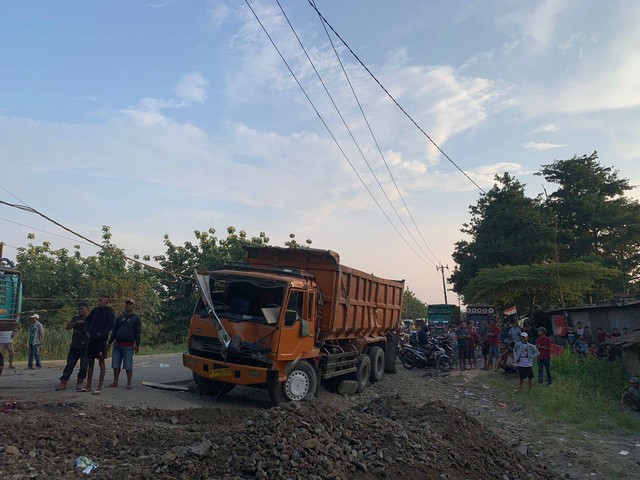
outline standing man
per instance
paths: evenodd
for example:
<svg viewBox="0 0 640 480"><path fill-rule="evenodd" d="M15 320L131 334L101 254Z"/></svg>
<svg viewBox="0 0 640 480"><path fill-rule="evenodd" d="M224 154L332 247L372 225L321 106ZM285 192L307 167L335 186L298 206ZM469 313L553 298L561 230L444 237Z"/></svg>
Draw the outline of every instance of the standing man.
<svg viewBox="0 0 640 480"><path fill-rule="evenodd" d="M107 342L115 320L115 313L112 308L108 306L109 300L109 296L105 294L101 294L98 300L98 306L93 308L86 321L88 328L90 337L87 349L88 363L88 371L86 388L89 392L92 388L92 381L95 362L97 358L100 370L98 384L93 394L98 395L102 393L103 383L106 369L105 360L107 356Z"/></svg>
<svg viewBox="0 0 640 480"><path fill-rule="evenodd" d="M138 353L141 334L141 319L133 312L136 305L134 299L128 299L125 303L125 311L116 319L115 326L111 334L109 341L109 346L115 343L112 353L112 367L114 371L114 381L107 387L117 387L122 365L126 372L127 382L126 390L132 390L133 353Z"/></svg>
<svg viewBox="0 0 640 480"><path fill-rule="evenodd" d="M73 334L70 347L67 358L67 363L63 371L62 377L60 379L60 384L56 387L56 391L60 391L65 390L71 375L79 359L80 363L79 371L77 376L76 391L80 392L85 391L83 384L86 377L88 363L87 356L87 349L89 342L89 337L88 326L86 322L89 314L89 305L85 302L78 303L78 315L73 317L66 325L67 330L73 329Z"/></svg>
<svg viewBox="0 0 640 480"><path fill-rule="evenodd" d="M14 357L13 338L18 334L20 327L17 321L15 327L10 331L0 331L0 358L1 360L5 351L8 355L9 366L7 367L10 369L15 369L15 366L13 365Z"/></svg>
<svg viewBox="0 0 640 480"><path fill-rule="evenodd" d="M487 338L487 342L489 346L489 368L493 368L493 364L499 359L500 355L500 347L499 349L500 341L501 329L499 328L497 319L494 319L491 325L488 329Z"/></svg>
<svg viewBox="0 0 640 480"><path fill-rule="evenodd" d="M489 357L488 359L489 351L488 334L489 328L487 319L483 319L478 333L480 334L481 349L483 357L483 365L482 370L488 370L489 366Z"/></svg>
<svg viewBox="0 0 640 480"><path fill-rule="evenodd" d="M29 328L29 341L28 368L33 370L33 361L35 357L36 368L40 369L41 365L39 349L44 337L44 327L39 321L39 314L34 314L30 316L31 324Z"/></svg>
<svg viewBox="0 0 640 480"><path fill-rule="evenodd" d="M519 342L521 338L521 335L522 331L519 327L517 322L514 322L511 328L509 329L508 334L509 338L512 340L514 344Z"/></svg>
<svg viewBox="0 0 640 480"><path fill-rule="evenodd" d="M521 332L521 340L515 344L513 351L514 357L518 368L519 378L519 389L522 390L524 378L528 378L528 387L530 391L532 387L533 372L532 369L533 361L538 355L539 353L536 347L528 342L528 334L525 332Z"/></svg>
<svg viewBox="0 0 640 480"><path fill-rule="evenodd" d="M543 327L538 327L538 337L536 341L536 346L539 351L539 354L537 358L538 376L538 384L542 386L543 380L543 368L546 372L547 384L552 385L552 380L550 364L551 356L551 338L546 335L546 329Z"/></svg>
<svg viewBox="0 0 640 480"><path fill-rule="evenodd" d="M461 322L459 327L456 331L456 335L458 344L458 348L460 363L460 368L463 372L466 368L466 362L468 355L468 341L470 337L470 333L465 322Z"/></svg>

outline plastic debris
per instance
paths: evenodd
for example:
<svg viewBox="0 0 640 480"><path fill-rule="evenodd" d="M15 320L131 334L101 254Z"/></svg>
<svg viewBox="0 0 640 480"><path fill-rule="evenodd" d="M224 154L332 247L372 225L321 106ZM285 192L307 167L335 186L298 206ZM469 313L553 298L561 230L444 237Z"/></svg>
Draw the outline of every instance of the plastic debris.
<svg viewBox="0 0 640 480"><path fill-rule="evenodd" d="M629 454L629 452L624 450L622 450L618 453L621 455L625 456Z"/></svg>
<svg viewBox="0 0 640 480"><path fill-rule="evenodd" d="M169 364L161 363L159 364L160 368L166 368L171 366Z"/></svg>
<svg viewBox="0 0 640 480"><path fill-rule="evenodd" d="M92 470L100 466L92 460L85 456L81 456L76 459L75 466L81 469L84 474L90 474Z"/></svg>

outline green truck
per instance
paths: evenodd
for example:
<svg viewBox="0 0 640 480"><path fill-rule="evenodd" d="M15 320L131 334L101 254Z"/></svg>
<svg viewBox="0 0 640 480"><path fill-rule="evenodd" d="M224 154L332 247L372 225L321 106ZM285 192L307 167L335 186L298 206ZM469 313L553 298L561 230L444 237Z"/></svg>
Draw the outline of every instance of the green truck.
<svg viewBox="0 0 640 480"><path fill-rule="evenodd" d="M427 313L428 317L428 323L431 328L432 335L444 335L447 331L448 326L453 323L456 317L456 306L448 304L435 304L433 305L428 305Z"/></svg>

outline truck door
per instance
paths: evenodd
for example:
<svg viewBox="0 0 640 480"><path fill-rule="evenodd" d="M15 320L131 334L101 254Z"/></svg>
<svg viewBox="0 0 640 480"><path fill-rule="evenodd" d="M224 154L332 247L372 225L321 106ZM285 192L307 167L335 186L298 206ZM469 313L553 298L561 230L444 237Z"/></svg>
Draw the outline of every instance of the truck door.
<svg viewBox="0 0 640 480"><path fill-rule="evenodd" d="M295 360L304 352L312 351L314 345L315 327L313 320L315 311L315 292L306 292L302 290L291 289L289 295L283 323L280 332L278 354L278 360L283 361Z"/></svg>

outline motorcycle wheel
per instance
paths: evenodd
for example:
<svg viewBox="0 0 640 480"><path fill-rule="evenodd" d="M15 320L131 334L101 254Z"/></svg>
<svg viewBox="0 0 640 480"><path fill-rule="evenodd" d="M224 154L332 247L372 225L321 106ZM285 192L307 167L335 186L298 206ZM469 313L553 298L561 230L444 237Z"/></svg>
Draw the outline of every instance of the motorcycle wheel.
<svg viewBox="0 0 640 480"><path fill-rule="evenodd" d="M446 372L451 370L452 366L451 362L449 358L443 355L438 357L437 356L436 363L437 367L443 372Z"/></svg>
<svg viewBox="0 0 640 480"><path fill-rule="evenodd" d="M409 352L407 352L402 356L401 361L402 365L405 369L410 370L416 367L416 359L413 353Z"/></svg>

